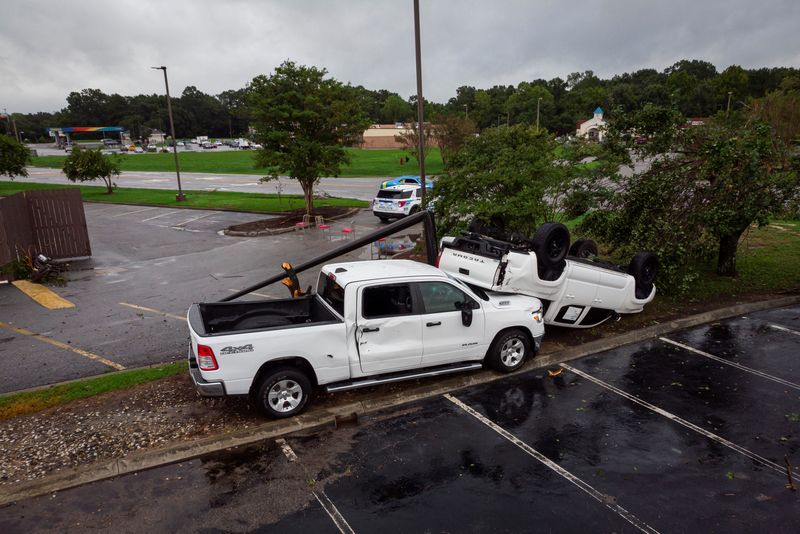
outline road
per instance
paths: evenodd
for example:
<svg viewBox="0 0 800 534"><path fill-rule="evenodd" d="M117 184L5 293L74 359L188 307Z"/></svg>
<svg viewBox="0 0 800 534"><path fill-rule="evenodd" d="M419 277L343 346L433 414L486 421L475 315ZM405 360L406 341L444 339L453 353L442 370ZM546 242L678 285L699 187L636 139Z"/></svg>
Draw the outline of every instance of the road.
<svg viewBox="0 0 800 534"><path fill-rule="evenodd" d="M246 192L273 194L279 192L283 194L303 194L297 181L284 177L271 182L259 183L259 175L188 173L181 172L182 189L187 190L208 190ZM374 178L322 178L316 189L316 194L367 200L372 200L385 176ZM120 187L167 189L178 189L175 172L123 172L114 182ZM29 178L15 178L15 180L27 180L33 182L59 184L71 184L59 169L28 167ZM0 180L8 181L10 178L3 176Z"/></svg>
<svg viewBox="0 0 800 534"><path fill-rule="evenodd" d="M0 370L0 393L104 373L122 366L127 368L172 361L185 356L188 345L188 332L184 317L192 302L215 301L279 272L282 261L301 263L338 246L349 236L340 231L345 226L354 228L357 237L381 225L368 209L350 219L332 222L331 232L324 234L316 229L273 236L246 238L220 235L221 230L232 224L265 218L258 214L100 204L84 204L93 256L86 260L72 262L65 287L54 288L57 293L75 304L75 308L50 310L43 308L11 285L0 285L0 324L0 351L4 364ZM287 297L286 289L279 284L261 290L256 296ZM309 271L299 276L304 286L316 283L316 272ZM346 257L366 259L374 257L369 246Z"/></svg>
<svg viewBox="0 0 800 534"><path fill-rule="evenodd" d="M0 529L6 532L64 531L90 529L102 532L636 532L796 532L800 493L788 490L784 454L793 462L795 483L800 485L800 365L800 306L764 312L704 326L562 364L559 377L540 369L362 418L357 424L291 435L242 450L231 450L10 505L0 510Z"/></svg>

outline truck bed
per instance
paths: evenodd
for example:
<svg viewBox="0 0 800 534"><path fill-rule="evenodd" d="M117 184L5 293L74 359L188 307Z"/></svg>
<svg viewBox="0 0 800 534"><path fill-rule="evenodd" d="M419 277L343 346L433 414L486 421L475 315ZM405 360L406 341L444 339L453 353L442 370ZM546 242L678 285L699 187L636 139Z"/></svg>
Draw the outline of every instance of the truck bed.
<svg viewBox="0 0 800 534"><path fill-rule="evenodd" d="M198 335L205 336L223 335L237 332L254 331L270 329L300 327L341 322L341 318L337 317L315 294L297 298L241 302L194 303L189 310L189 319L191 327Z"/></svg>

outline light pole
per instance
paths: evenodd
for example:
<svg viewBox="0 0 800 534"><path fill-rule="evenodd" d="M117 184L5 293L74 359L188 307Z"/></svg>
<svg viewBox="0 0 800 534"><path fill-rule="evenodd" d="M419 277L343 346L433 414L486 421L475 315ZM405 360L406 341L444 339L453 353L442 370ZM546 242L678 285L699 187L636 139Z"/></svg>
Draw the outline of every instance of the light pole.
<svg viewBox="0 0 800 534"><path fill-rule="evenodd" d="M468 104L464 104L465 112L465 120L468 120Z"/></svg>
<svg viewBox="0 0 800 534"><path fill-rule="evenodd" d="M424 117L423 109L424 105L422 86L421 54L420 37L419 5L419 0L413 0L414 14L415 45L416 67L417 101L417 111L418 155L421 189L421 199L423 207L426 206L426 178L425 174Z"/></svg>
<svg viewBox="0 0 800 534"><path fill-rule="evenodd" d="M176 201L180 202L186 200L186 198L182 191L179 166L179 161L177 151L177 142L175 134L174 124L169 91L167 73L167 66L161 66L159 67L151 67L152 69L159 70L163 70L165 83L168 113L170 124L176 172L178 188L178 192L176 196Z"/></svg>
<svg viewBox="0 0 800 534"><path fill-rule="evenodd" d="M729 115L731 102L732 92L729 91L727 94L728 94L727 107L726 112L726 116L728 113Z"/></svg>
<svg viewBox="0 0 800 534"><path fill-rule="evenodd" d="M538 132L540 121L540 103L542 99L541 97L538 97L537 101L536 120L536 126L537 132Z"/></svg>

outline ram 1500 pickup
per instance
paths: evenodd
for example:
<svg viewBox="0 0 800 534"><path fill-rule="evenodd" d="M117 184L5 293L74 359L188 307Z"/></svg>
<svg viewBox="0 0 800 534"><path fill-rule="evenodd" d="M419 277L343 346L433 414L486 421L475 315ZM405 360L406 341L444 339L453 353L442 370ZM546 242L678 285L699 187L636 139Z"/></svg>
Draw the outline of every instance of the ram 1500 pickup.
<svg viewBox="0 0 800 534"><path fill-rule="evenodd" d="M471 287L432 266L407 260L388 260L330 264L322 268L315 293L290 299L192 304L188 312L191 347L189 354L190 373L201 395L250 395L259 409L269 417L280 418L296 415L307 406L317 386L336 391L479 368L484 364L503 372L515 371L539 349L544 332L541 300L530 296L503 294Z"/></svg>

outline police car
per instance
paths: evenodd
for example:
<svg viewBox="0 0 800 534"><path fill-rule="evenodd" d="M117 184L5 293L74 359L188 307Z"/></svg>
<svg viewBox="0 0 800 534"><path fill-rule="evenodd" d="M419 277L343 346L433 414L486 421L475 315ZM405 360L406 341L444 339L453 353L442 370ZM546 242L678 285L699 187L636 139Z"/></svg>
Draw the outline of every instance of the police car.
<svg viewBox="0 0 800 534"><path fill-rule="evenodd" d="M419 185L408 184L387 187L379 190L376 197L373 200L373 214L383 222L393 218L401 218L417 212L421 209L421 188Z"/></svg>

